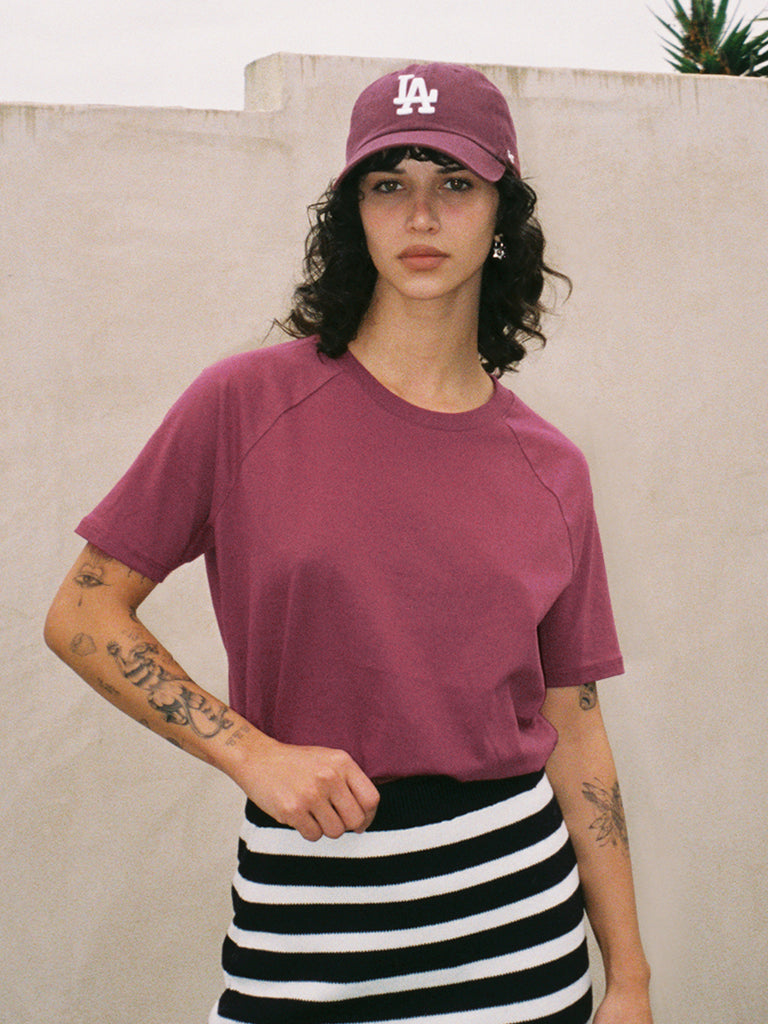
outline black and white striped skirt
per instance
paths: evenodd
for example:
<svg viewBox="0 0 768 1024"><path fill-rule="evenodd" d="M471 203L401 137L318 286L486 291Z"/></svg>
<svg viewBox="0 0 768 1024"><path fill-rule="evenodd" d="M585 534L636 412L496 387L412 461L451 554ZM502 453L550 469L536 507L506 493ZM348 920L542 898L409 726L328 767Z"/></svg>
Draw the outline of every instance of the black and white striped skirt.
<svg viewBox="0 0 768 1024"><path fill-rule="evenodd" d="M525 1021L552 1024L586 1024L592 1007L582 901L574 854L552 789L543 773L514 779L464 783L442 777L411 778L382 785L378 813L368 832L310 843L247 803L233 888L234 916L222 953L227 988L209 1017L209 1024L367 1024L373 1022L443 1024L513 1024Z"/></svg>

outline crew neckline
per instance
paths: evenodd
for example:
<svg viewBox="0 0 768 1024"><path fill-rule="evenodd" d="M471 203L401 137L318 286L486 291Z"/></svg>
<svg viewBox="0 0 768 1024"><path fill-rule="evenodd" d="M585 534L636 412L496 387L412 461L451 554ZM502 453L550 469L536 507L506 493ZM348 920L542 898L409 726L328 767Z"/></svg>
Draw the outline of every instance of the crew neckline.
<svg viewBox="0 0 768 1024"><path fill-rule="evenodd" d="M456 412L447 412L428 409L412 404L384 386L348 349L337 361L362 387L375 402L393 415L419 425L444 430L468 430L476 428L496 418L511 393L499 383L497 379L491 376L493 391L488 400L474 409Z"/></svg>

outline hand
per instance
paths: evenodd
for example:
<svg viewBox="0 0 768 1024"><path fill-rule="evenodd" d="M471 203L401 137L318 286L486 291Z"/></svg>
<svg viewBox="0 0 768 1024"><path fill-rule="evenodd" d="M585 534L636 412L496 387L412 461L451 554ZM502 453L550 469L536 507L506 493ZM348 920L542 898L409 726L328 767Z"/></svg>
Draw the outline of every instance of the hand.
<svg viewBox="0 0 768 1024"><path fill-rule="evenodd" d="M653 1024L648 991L646 986L628 990L618 990L609 986L604 997L593 1019L593 1024Z"/></svg>
<svg viewBox="0 0 768 1024"><path fill-rule="evenodd" d="M277 821L295 828L306 840L315 841L322 837L337 838L349 831L360 833L366 830L373 820L379 800L378 790L349 755L343 751L320 747L289 745L270 740L259 756L248 761L237 780L250 799Z"/></svg>

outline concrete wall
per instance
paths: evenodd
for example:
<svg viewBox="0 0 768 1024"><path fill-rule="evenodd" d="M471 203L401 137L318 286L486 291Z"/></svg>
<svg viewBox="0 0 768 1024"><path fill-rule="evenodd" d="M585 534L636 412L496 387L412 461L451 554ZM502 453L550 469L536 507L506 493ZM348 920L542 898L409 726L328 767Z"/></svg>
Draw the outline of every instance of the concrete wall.
<svg viewBox="0 0 768 1024"><path fill-rule="evenodd" d="M245 112L0 106L0 306L3 318L0 441L5 499L2 504L3 774L0 839L6 877L1 905L3 1018L28 1024L190 1024L203 1021L219 987L217 957L226 919L241 799L227 780L151 736L100 701L42 647L41 623L53 590L81 547L71 529L125 467L178 392L210 361L262 342L272 317L283 312L300 259L306 208L340 166L348 109L362 85L402 62L280 55L247 68ZM485 69L507 95L518 124L525 173L539 192L551 259L574 278L575 294L552 321L550 346L529 360L511 385L580 444L590 459L628 672L600 688L628 807L644 934L653 967L657 1020L666 1024L754 1024L768 1014L766 891L766 486L768 82L489 67ZM199 564L179 571L147 602L146 618L194 678L224 696L224 664Z"/></svg>

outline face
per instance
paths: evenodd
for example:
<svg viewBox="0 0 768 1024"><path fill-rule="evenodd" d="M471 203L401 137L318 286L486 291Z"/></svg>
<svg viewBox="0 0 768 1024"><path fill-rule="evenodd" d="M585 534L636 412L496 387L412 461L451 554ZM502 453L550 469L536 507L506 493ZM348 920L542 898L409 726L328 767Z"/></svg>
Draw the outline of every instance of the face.
<svg viewBox="0 0 768 1024"><path fill-rule="evenodd" d="M496 187L460 165L443 166L406 158L391 171L371 171L360 182L360 213L369 253L378 273L376 288L379 293L392 289L408 299L436 299L460 293L479 302L482 268L492 245L499 199Z"/></svg>

